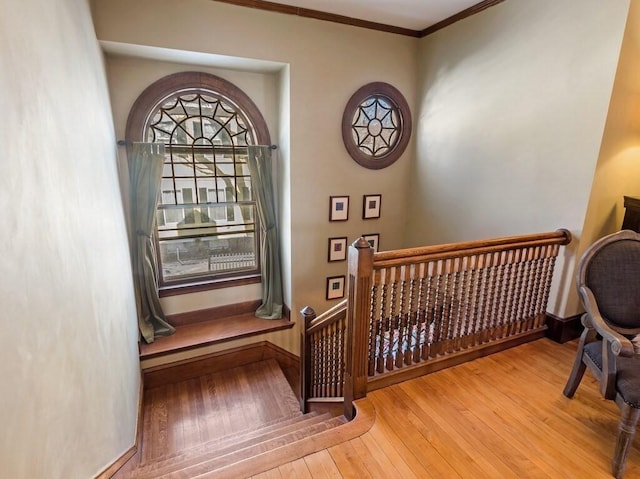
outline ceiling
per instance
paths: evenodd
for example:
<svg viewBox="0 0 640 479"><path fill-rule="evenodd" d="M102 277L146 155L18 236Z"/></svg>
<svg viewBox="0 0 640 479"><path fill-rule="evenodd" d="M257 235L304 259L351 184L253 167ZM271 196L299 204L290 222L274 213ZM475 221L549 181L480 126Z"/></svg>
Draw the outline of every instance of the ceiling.
<svg viewBox="0 0 640 479"><path fill-rule="evenodd" d="M319 11L382 24L414 30L421 31L464 10L482 2L478 0L275 0L271 0L272 3Z"/></svg>

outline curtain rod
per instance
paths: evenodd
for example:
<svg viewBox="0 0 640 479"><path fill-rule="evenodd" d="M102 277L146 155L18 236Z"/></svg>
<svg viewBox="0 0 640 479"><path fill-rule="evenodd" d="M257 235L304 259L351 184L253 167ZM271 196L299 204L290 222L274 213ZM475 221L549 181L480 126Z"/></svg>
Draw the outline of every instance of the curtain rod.
<svg viewBox="0 0 640 479"><path fill-rule="evenodd" d="M274 150L278 149L278 146L274 144L270 144L272 145L258 145L236 146L233 145L229 146L225 145L217 146L213 145L213 148L226 148L239 149L246 148L249 146L267 146L271 149ZM118 146L125 146L129 143L128 142L124 140L118 140L117 143Z"/></svg>

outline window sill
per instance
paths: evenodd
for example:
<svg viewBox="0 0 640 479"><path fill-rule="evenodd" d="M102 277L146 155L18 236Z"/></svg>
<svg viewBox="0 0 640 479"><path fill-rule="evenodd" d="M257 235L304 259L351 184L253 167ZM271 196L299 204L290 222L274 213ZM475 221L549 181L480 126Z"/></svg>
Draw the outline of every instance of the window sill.
<svg viewBox="0 0 640 479"><path fill-rule="evenodd" d="M261 282L261 274L256 274L235 278L229 278L197 283L166 285L159 288L159 297L164 297L214 290L259 283Z"/></svg>
<svg viewBox="0 0 640 479"><path fill-rule="evenodd" d="M157 338L152 344L140 343L140 361L171 354L190 350L202 347L231 341L251 336L292 328L295 323L286 318L275 320L256 318L253 313L239 315L199 322L191 324L176 326L176 332L171 336Z"/></svg>

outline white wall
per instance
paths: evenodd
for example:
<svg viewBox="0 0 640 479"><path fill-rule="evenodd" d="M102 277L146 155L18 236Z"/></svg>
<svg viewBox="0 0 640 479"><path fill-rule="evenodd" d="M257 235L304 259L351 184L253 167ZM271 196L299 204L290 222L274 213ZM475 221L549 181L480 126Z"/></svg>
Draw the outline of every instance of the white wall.
<svg viewBox="0 0 640 479"><path fill-rule="evenodd" d="M413 141L399 161L385 170L371 171L357 165L347 154L341 139L341 116L348 99L360 86L373 81L385 81L399 88L411 106L415 99L417 41L413 38L203 0L93 0L93 11L98 39L128 45L175 49L190 57L195 52L271 61L287 64L278 74L278 128L289 126L289 132L281 131L273 138L279 142L278 167L283 179L279 183L282 195L279 209L283 223L285 287L294 320L304 305L311 305L320 313L333 304L325 301L325 278L346 273L346 263L327 263L327 243L329 237L346 236L351 240L364 233L379 233L383 250L401 247L406 214L407 184L414 153ZM351 195L350 220L345 223L329 223L328 218L329 195ZM362 195L382 193L382 219L365 221L361 219ZM299 331L295 329L279 335L275 343L297 353Z"/></svg>
<svg viewBox="0 0 640 479"><path fill-rule="evenodd" d="M6 0L0 7L0 107L3 117L0 139L4 152L0 167L0 206L3 217L0 239L3 248L0 287L0 372L3 382L0 397L0 476L7 478L88 478L97 474L133 445L139 395L139 373L136 318L127 242L115 165L115 142L104 70L93 27L88 3L84 0L61 0L53 3L34 0Z"/></svg>
<svg viewBox="0 0 640 479"><path fill-rule="evenodd" d="M417 159L412 183L409 221L407 225L407 246L522 234L567 228L580 238L601 143L629 4L629 0L587 0L577 3L571 0L539 0L528 2L511 0L500 4L424 38L420 43L417 121ZM566 315L567 294L572 289L573 259L577 241L559 263L549 309L560 316Z"/></svg>

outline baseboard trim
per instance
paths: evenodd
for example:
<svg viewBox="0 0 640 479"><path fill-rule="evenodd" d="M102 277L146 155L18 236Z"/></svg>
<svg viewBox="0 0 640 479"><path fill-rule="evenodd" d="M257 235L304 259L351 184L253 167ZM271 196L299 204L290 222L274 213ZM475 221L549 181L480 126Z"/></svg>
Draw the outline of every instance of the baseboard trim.
<svg viewBox="0 0 640 479"><path fill-rule="evenodd" d="M582 329L581 319L582 313L564 318L559 317L550 313L546 313L546 323L548 327L547 334L548 338L558 343L564 343L570 341L579 337Z"/></svg>
<svg viewBox="0 0 640 479"><path fill-rule="evenodd" d="M209 374L252 363L269 359L275 359L282 369L299 367L299 357L267 341L263 341L231 349L160 365L144 370L144 388L150 388L198 377L204 374Z"/></svg>
<svg viewBox="0 0 640 479"><path fill-rule="evenodd" d="M141 437L143 429L143 401L144 387L142 370L140 372L140 378L139 395L136 427L133 446L126 451L109 466L97 475L94 479L109 479L114 477L124 466L133 461L134 457L138 456L139 449L141 442Z"/></svg>

